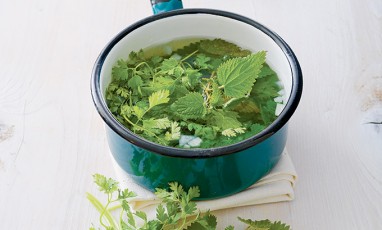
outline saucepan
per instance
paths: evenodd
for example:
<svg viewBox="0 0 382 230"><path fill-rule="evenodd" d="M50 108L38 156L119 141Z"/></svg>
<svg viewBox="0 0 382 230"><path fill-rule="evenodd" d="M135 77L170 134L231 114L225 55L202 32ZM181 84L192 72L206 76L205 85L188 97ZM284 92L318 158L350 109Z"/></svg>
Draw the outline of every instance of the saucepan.
<svg viewBox="0 0 382 230"><path fill-rule="evenodd" d="M272 170L279 160L286 144L288 121L292 116L298 106L302 92L302 72L298 61L293 51L283 39L270 29L250 18L235 13L212 9L182 9L182 2L178 0L152 0L154 15L145 18L127 27L114 37L110 41L101 52L94 66L91 78L91 92L96 109L104 121L108 144L113 158L124 171L136 182L149 190L167 187L169 182L178 182L186 188L193 186L198 186L201 192L199 200L212 199L228 196L246 189ZM259 133L238 143L220 147L210 148L193 148L187 149L164 146L147 140L137 135L121 124L113 115L107 105L105 98L105 91L111 80L112 67L119 59L127 59L130 52L139 50L157 44L162 44L173 40L187 37L218 38L230 41L252 51L266 50L267 54L267 62L278 75L282 83L284 91L284 105L276 120Z"/></svg>

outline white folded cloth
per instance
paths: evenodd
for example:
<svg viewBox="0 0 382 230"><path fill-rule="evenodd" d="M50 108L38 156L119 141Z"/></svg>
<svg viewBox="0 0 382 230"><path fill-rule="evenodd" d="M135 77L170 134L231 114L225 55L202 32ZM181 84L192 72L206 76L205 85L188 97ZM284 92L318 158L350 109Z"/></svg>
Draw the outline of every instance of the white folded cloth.
<svg viewBox="0 0 382 230"><path fill-rule="evenodd" d="M290 201L294 199L294 192L293 188L297 179L297 175L292 162L285 148L278 163L271 172L250 187L243 191L228 197L217 199L202 201L197 201L197 207L202 211L210 210L211 211L229 208L268 203L286 201ZM131 179L127 173L123 171L117 163L113 159L113 164L117 175L117 179L120 183L120 188L129 188L130 191L133 191L138 195L130 200L129 203L133 209L137 211L139 210L148 213L153 213L160 201L153 193L137 184Z"/></svg>

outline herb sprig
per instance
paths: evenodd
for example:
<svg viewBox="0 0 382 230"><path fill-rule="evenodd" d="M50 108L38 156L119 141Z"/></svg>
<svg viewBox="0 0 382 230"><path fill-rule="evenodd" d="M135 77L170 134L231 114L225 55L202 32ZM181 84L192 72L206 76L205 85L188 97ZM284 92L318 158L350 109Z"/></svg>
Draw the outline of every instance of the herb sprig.
<svg viewBox="0 0 382 230"><path fill-rule="evenodd" d="M204 213L197 209L197 204L191 200L200 196L200 192L198 187L192 187L186 192L182 186L175 182L169 184L169 190L163 189L156 189L156 196L163 201L156 209L156 219L149 220L147 214L141 211L133 211L129 203L129 199L137 195L128 189L120 189L117 181L99 174L94 174L93 179L99 190L105 194L107 198L106 204L102 204L96 197L87 192L87 199L90 201L100 214L99 220L100 226L97 228L93 226L89 230L103 229L108 230L181 230L185 229L190 230L212 230L216 229L217 223L217 218L212 213L208 211ZM249 219L243 219L238 216L238 220L247 225L246 230L290 230L290 226L278 221L273 222L269 220L254 221ZM224 230L234 230L234 226L228 226ZM120 211L117 220L113 211Z"/></svg>
<svg viewBox="0 0 382 230"><path fill-rule="evenodd" d="M108 106L118 121L135 133L149 140L166 146L181 147L193 147L208 148L232 144L253 136L262 130L276 119L275 111L276 105L274 98L279 96L278 76L265 62L267 53L263 51L254 54L235 45L220 39L214 40L204 40L191 44L164 57L156 56L146 57L144 51L131 52L127 60L119 60L112 70L112 80L106 91L106 98ZM180 143L182 136L191 136L202 140L200 146L194 146Z"/></svg>

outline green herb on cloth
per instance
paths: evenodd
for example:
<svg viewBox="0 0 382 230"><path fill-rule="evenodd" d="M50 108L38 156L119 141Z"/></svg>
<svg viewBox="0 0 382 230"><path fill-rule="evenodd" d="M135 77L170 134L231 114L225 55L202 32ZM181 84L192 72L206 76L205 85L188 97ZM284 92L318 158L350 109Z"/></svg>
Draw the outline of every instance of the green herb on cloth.
<svg viewBox="0 0 382 230"><path fill-rule="evenodd" d="M87 199L90 201L100 214L99 220L99 227L90 226L90 230L102 229L109 230L181 230L185 229L190 230L212 230L216 229L217 223L217 218L212 213L208 211L204 213L197 209L196 203L192 200L200 196L200 192L198 187L190 187L187 191L179 184L175 182L169 184L169 189L156 189L155 195L162 200L156 209L156 219L149 219L146 213L141 211L134 211L129 204L129 199L137 195L128 189L120 189L118 182L112 179L99 174L93 175L94 182L98 187L99 191L103 192L106 196L106 204L102 204L94 195L87 193ZM254 221L247 219L243 219L239 217L240 221L248 225L246 230L290 230L290 226L280 222L272 222L268 220ZM225 230L233 230L234 226L227 226ZM119 211L119 213L114 212Z"/></svg>

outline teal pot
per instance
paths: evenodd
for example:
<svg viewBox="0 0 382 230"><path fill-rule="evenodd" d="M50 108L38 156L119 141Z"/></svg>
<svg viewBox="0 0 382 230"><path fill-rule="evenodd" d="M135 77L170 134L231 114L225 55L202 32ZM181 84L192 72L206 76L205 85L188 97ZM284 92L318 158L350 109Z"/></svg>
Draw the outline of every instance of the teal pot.
<svg viewBox="0 0 382 230"><path fill-rule="evenodd" d="M106 125L107 140L113 157L122 169L126 172L139 184L152 191L159 187L166 187L169 182L177 181L187 188L191 186L199 186L201 193L200 199L210 199L222 197L237 193L247 188L271 171L278 161L285 146L287 137L287 123L297 107L302 93L302 74L298 61L290 47L275 33L254 20L235 14L218 10L202 9L183 9L154 15L146 18L126 28L110 41L98 57L93 70L91 82L91 90L95 106ZM277 73L284 87L284 104L277 119L263 131L250 138L235 144L222 147L206 149L183 149L164 146L151 142L136 135L117 121L107 107L105 100L105 91L111 80L111 74L112 66L120 59L127 59L130 52L157 44L162 44L173 40L192 37L207 38L221 38L253 51L267 50L267 62Z"/></svg>

